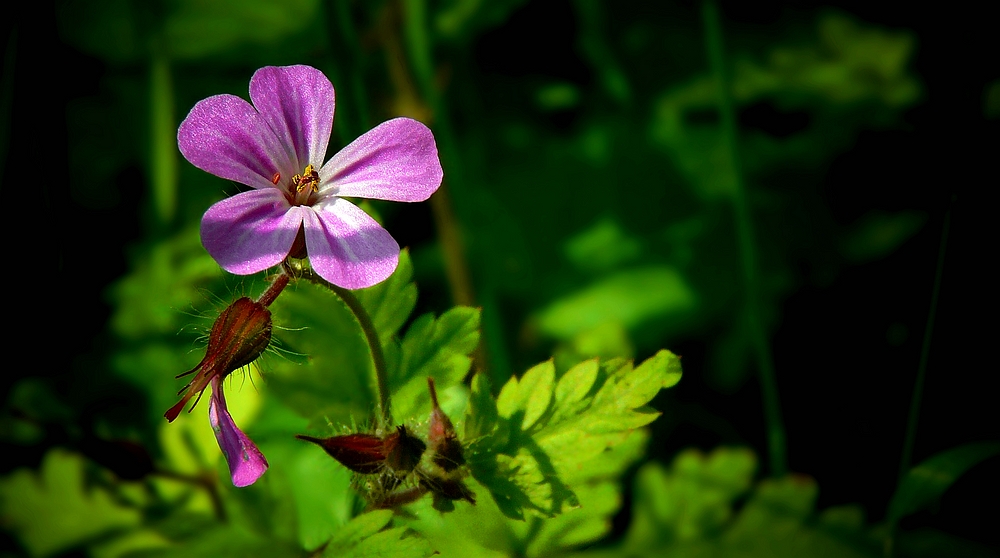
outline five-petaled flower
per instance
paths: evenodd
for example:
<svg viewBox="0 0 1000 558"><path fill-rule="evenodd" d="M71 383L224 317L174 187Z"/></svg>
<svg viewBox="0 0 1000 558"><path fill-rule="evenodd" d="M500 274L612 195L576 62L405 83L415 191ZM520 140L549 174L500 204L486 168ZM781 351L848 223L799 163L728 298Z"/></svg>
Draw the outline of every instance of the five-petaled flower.
<svg viewBox="0 0 1000 558"><path fill-rule="evenodd" d="M317 69L303 65L260 68L251 78L249 91L252 104L235 95L216 95L196 103L178 130L178 147L187 160L200 169L253 188L210 206L201 222L201 236L205 248L225 270L237 274L252 274L279 264L287 257L307 256L315 272L332 283L350 289L369 287L389 277L398 263L399 245L378 223L345 197L411 202L424 201L439 188L443 174L432 132L424 125L409 118L390 119L361 136L324 163L334 117L334 90L329 80Z"/></svg>

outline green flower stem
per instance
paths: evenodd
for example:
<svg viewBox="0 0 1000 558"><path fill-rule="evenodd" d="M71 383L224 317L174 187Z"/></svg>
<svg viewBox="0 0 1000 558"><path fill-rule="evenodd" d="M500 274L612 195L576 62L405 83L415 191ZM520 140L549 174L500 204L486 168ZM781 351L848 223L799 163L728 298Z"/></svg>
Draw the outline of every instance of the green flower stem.
<svg viewBox="0 0 1000 558"><path fill-rule="evenodd" d="M732 198L739 243L746 300L746 313L749 324L763 395L768 434L769 455L772 475L779 477L787 473L786 440L782 420L773 360L769 341L761 315L761 293L753 225L745 188L742 178L731 85L726 67L720 19L715 0L705 0L702 5L702 16L705 29L711 69L718 88L718 105L724 144L731 163L732 173Z"/></svg>
<svg viewBox="0 0 1000 558"><path fill-rule="evenodd" d="M392 425L391 404L388 382L388 373L384 353L378 333L371 318L361 303L352 291L328 282L310 269L297 269L291 272L296 276L307 280L330 290L340 298L354 315L364 334L370 350L375 372L381 418L385 427ZM290 271L290 267L286 266L286 272Z"/></svg>
<svg viewBox="0 0 1000 558"><path fill-rule="evenodd" d="M936 267L930 302L930 307L922 341L921 353L910 405L907 425L898 473L897 490L909 471L912 464L912 455L914 446L925 379L930 347L943 272L952 211L950 205L944 217L941 239L937 257ZM891 518L883 554L888 558L894 555L894 543L898 525L898 518Z"/></svg>

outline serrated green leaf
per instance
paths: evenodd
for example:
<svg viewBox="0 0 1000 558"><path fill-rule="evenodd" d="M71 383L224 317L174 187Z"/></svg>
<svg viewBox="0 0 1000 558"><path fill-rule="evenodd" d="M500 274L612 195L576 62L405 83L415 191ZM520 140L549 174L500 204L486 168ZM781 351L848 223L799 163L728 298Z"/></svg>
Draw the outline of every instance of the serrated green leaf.
<svg viewBox="0 0 1000 558"><path fill-rule="evenodd" d="M351 558L376 557L420 558L431 555L431 551L427 541L409 535L408 530L404 527L388 527L393 517L393 510L375 510L358 516L342 527L324 548L323 556Z"/></svg>
<svg viewBox="0 0 1000 558"><path fill-rule="evenodd" d="M481 436L469 442L469 466L476 479L490 491L501 511L510 518L521 519L528 515L550 517L580 504L569 481L585 481L587 468L598 467L601 460L607 458L608 450L628 439L631 432L655 419L658 413L645 407L663 386L675 384L679 373L678 357L666 351L662 351L636 369L627 361L616 359L605 363L585 362L570 370L556 383L555 368L551 361L534 366L519 379L513 378L502 389L496 404L497 419L491 416L492 409L483 399L483 382L475 382L466 418L467 432ZM488 428L495 421L496 428Z"/></svg>
<svg viewBox="0 0 1000 558"><path fill-rule="evenodd" d="M468 372L472 361L471 354L479 343L480 309L467 307L453 307L437 318L428 314L419 317L411 324L399 346L399 362L390 373L389 383L393 398L393 414L399 419L406 420L425 416L430 407L430 399L427 387L427 378L432 377L442 389L460 383Z"/></svg>
<svg viewBox="0 0 1000 558"><path fill-rule="evenodd" d="M492 433L497 426L498 414L496 402L492 397L488 375L482 374L476 374L473 378L464 427L465 441L469 443L476 441L482 437Z"/></svg>
<svg viewBox="0 0 1000 558"><path fill-rule="evenodd" d="M555 381L555 368L552 361L547 361L528 370L520 379L512 378L504 387L497 399L497 407L499 415L506 419L512 419L514 415L520 413L521 421L513 426L525 431L529 430L544 413L548 408L553 396L553 388Z"/></svg>
<svg viewBox="0 0 1000 558"><path fill-rule="evenodd" d="M818 487L813 479L802 475L792 475L779 479L766 479L750 490L757 459L748 449L719 448L707 456L696 450L687 450L677 456L669 470L657 464L647 464L638 472L634 494L633 520L621 547L609 549L609 555L689 558L695 556L780 557L874 557L880 555L879 548L866 542L856 508L835 510L818 521L813 511ZM749 490L750 496L737 513L733 507Z"/></svg>
<svg viewBox="0 0 1000 558"><path fill-rule="evenodd" d="M581 412L590 402L588 397L598 377L599 362L596 358L579 364L570 369L559 379L555 392L555 401L556 419L566 417Z"/></svg>
<svg viewBox="0 0 1000 558"><path fill-rule="evenodd" d="M393 514L392 510L375 510L371 512L359 515L342 527L330 541L328 549L339 547L346 548L354 545L378 532L387 526L392 519Z"/></svg>
<svg viewBox="0 0 1000 558"><path fill-rule="evenodd" d="M749 489L756 466L756 457L746 449L719 448L707 456L692 450L685 451L676 457L670 471L655 463L648 464L641 468L635 480L633 521L626 538L627 548L653 548L698 539L717 532L731 516L731 501Z"/></svg>
<svg viewBox="0 0 1000 558"><path fill-rule="evenodd" d="M983 442L964 445L936 454L910 470L900 483L889 504L889 515L892 520L897 520L922 509L935 501L962 475L973 466L1000 453L1000 443L992 442Z"/></svg>
<svg viewBox="0 0 1000 558"><path fill-rule="evenodd" d="M426 540L412 535L406 528L398 527L382 531L362 541L345 554L336 553L331 556L350 558L423 558L434 553Z"/></svg>

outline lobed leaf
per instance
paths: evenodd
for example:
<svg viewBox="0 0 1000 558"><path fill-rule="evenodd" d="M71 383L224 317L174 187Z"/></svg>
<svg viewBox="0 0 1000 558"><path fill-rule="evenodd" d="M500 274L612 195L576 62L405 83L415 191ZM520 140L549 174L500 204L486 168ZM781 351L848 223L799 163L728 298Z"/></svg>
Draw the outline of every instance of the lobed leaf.
<svg viewBox="0 0 1000 558"><path fill-rule="evenodd" d="M554 364L550 361L531 368L519 379L513 378L503 387L494 406L488 398L488 383L478 376L474 382L466 417L469 465L474 477L489 490L503 514L512 519L523 519L527 516L552 517L580 504L573 487L619 473L628 462L616 462L615 466L604 466L602 462L613 458L611 449L627 440L634 431L655 419L659 413L646 406L661 388L675 385L680 376L679 358L667 351L662 351L634 369L629 361L617 359L600 363L594 359L575 366L557 379Z"/></svg>

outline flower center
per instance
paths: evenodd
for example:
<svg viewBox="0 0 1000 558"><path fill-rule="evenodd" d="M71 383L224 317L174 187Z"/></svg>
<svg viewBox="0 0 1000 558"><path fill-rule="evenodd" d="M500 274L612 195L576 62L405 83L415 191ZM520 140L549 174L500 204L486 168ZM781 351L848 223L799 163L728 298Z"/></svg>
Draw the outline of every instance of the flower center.
<svg viewBox="0 0 1000 558"><path fill-rule="evenodd" d="M309 164L304 168L302 174L295 174L286 188L285 193L286 197L291 204L296 206L309 205L312 200L312 195L318 192L318 188L320 179L317 171L313 165ZM272 182L276 185L279 183L281 178L280 173L275 173Z"/></svg>

